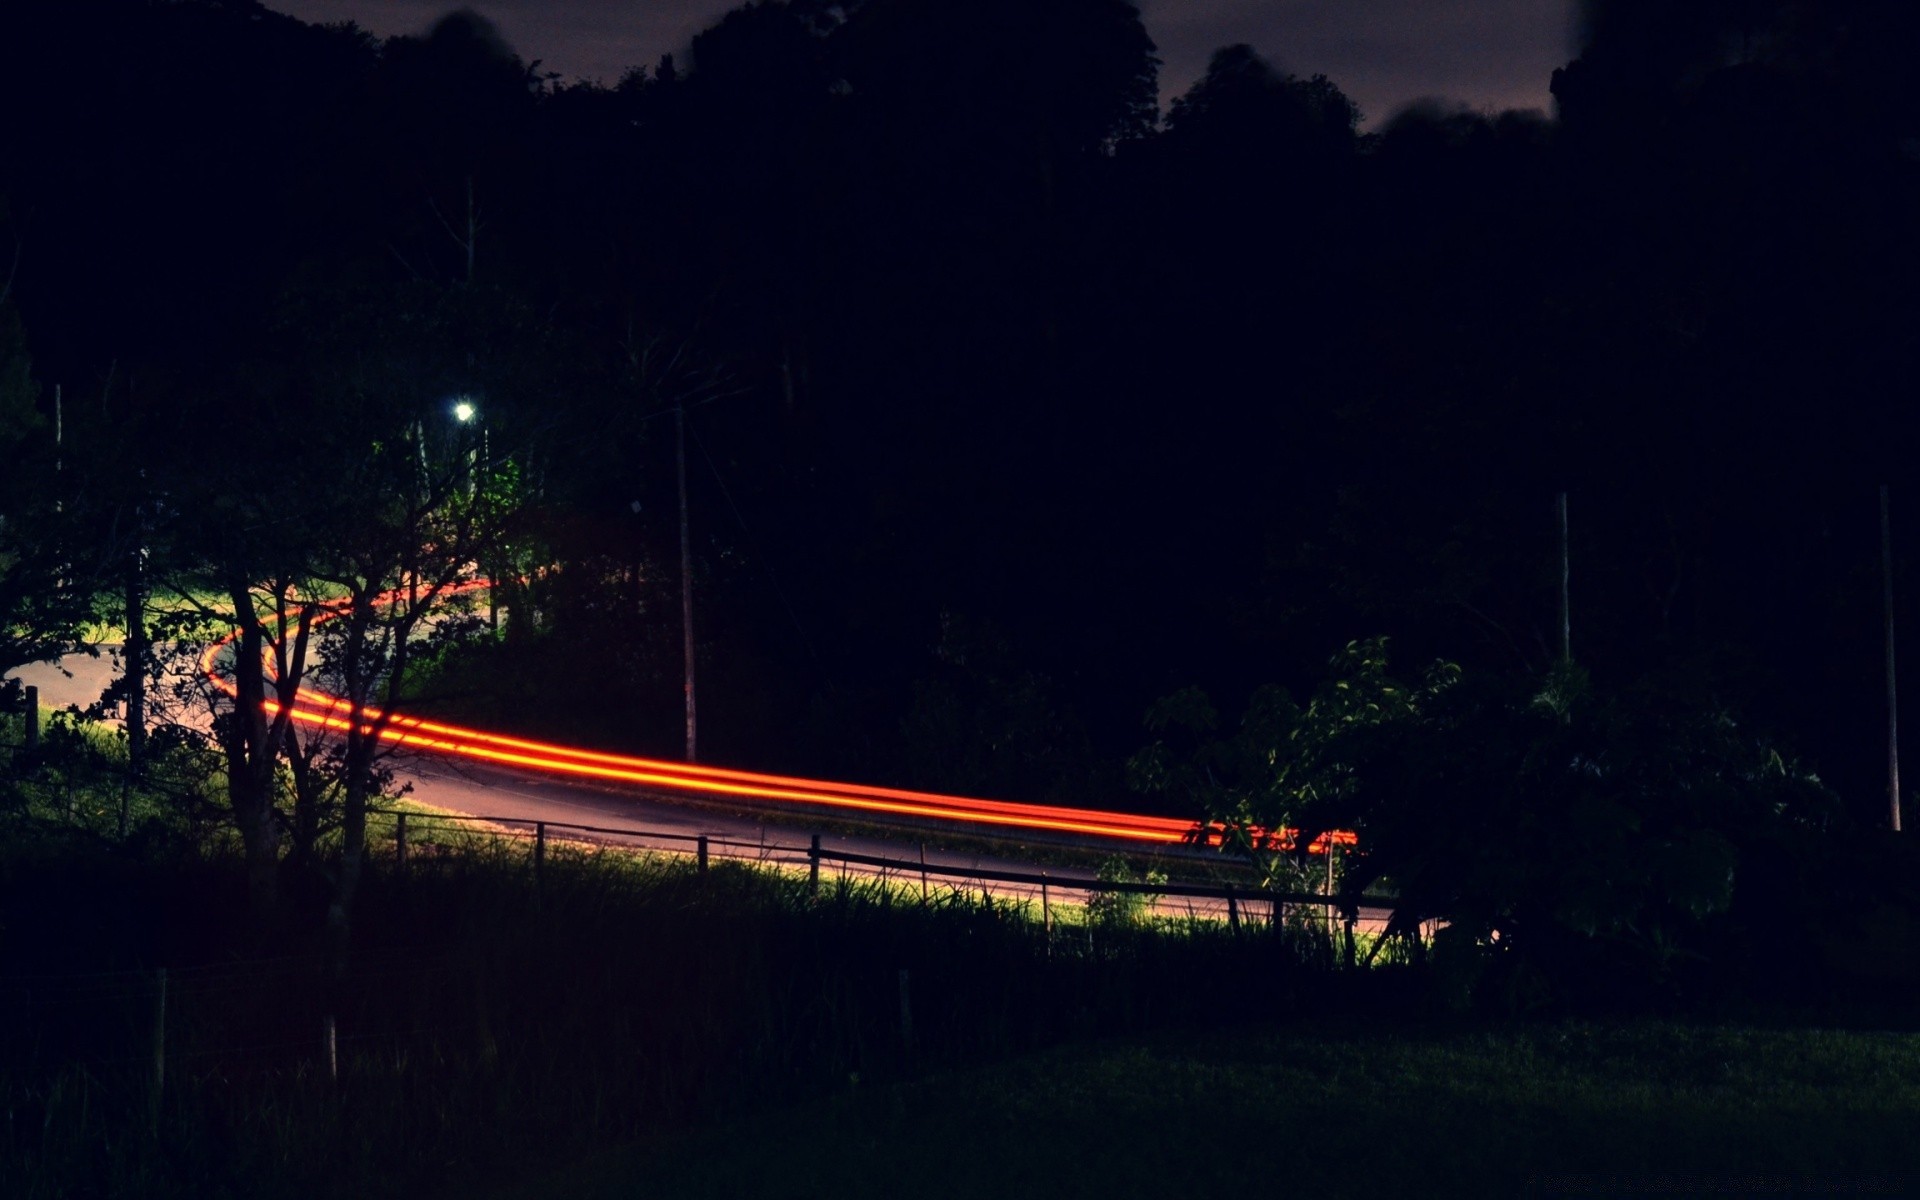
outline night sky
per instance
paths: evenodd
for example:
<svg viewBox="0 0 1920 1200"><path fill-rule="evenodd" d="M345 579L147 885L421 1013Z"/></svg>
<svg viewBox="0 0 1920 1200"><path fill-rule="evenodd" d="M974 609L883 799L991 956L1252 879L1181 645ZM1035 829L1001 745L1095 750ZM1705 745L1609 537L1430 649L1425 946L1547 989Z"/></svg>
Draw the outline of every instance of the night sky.
<svg viewBox="0 0 1920 1200"><path fill-rule="evenodd" d="M1246 41L1289 72L1328 75L1361 106L1370 126L1417 98L1440 97L1484 109L1547 108L1549 73L1573 56L1571 0L1138 0L1149 33L1160 48L1162 105L1184 91L1203 71L1210 52L1223 45ZM693 37L740 0L490 0L469 6L493 21L523 58L542 60L544 69L612 84L629 66L654 63L663 53L683 53ZM352 20L382 36L419 32L455 5L447 0L274 0L269 6L313 22Z"/></svg>

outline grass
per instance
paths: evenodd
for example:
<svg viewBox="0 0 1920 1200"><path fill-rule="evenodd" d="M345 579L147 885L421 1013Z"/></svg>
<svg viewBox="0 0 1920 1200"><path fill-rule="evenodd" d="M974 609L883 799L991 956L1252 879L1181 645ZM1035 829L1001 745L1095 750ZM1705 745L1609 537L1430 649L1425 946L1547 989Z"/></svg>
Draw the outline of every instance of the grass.
<svg viewBox="0 0 1920 1200"><path fill-rule="evenodd" d="M181 595L163 591L146 597L145 609L149 625L168 618L207 612L218 612L230 607L231 601L223 593L206 590L200 590ZM82 642L93 645L123 645L126 640L127 629L123 601L117 601L107 606L80 630Z"/></svg>
<svg viewBox="0 0 1920 1200"><path fill-rule="evenodd" d="M66 844L77 841L150 847L156 844L230 849L236 840L212 807L221 782L217 763L184 747L159 751L143 777L134 778L128 768L126 736L123 731L73 718L68 712L41 713L41 749L31 756L24 749L24 717L17 713L0 713L0 815L11 852L17 856L45 843Z"/></svg>
<svg viewBox="0 0 1920 1200"><path fill-rule="evenodd" d="M290 876L278 921L248 922L240 865L221 847L166 855L93 838L0 855L0 921L10 951L0 977L0 1017L13 1034L0 1048L0 1194L27 1197L85 1194L180 1196L416 1194L451 1183L470 1188L525 1169L831 1092L855 1074L873 1083L967 1062L988 1061L1085 1036L1136 1032L1217 1019L1223 996L1306 994L1327 958L1288 934L1233 937L1220 929L1113 928L1046 939L1022 907L948 893L924 905L893 887L824 875L817 894L797 875L723 862L703 876L686 860L551 844L540 884L533 880L526 842L453 832L398 873L389 856L375 861L355 913L355 953L347 976L331 977L318 955L324 883ZM165 1085L154 1107L153 1038L161 966L167 969ZM334 1015L341 1075L330 1079L320 1037L326 1014ZM910 976L912 1044L902 1038L900 971Z"/></svg>
<svg viewBox="0 0 1920 1200"><path fill-rule="evenodd" d="M1622 1194L1638 1191L1753 1194L1848 1184L1873 1194L1904 1194L1920 1177L1920 1145L1909 1134L1920 1114L1920 1034L1786 1030L1649 1023L1618 1027L1567 1022L1514 1028L1376 1027L1349 1020L1290 1021L1276 1011L1266 1024L1066 1047L999 1064L875 1087L847 1082L829 1099L650 1142L493 1195L733 1197L1042 1195L1063 1197L1276 1196L1325 1197Z"/></svg>
<svg viewBox="0 0 1920 1200"><path fill-rule="evenodd" d="M1254 1190L1300 1196L1543 1194L1567 1176L1863 1179L1920 1172L1907 1130L1920 1115L1920 1039L1911 1034L1670 1023L1447 1025L1418 967L1342 972L1326 939L1309 930L1090 914L1058 904L1054 936L1044 936L1032 906L937 888L923 904L917 878L843 878L718 859L704 875L687 858L553 841L536 882L528 840L424 821L411 825L409 870L394 861L391 818L376 818L348 972L329 973L320 954L327 881L290 872L279 915L250 920L232 836L185 818L164 786L132 791L120 829L121 740L80 727L61 734L34 771L0 760L0 1007L0 1195L282 1196L475 1195L1223 1195ZM164 1023L165 1082L155 1090L155 1027ZM337 1080L321 1043L328 1015L336 1032Z"/></svg>

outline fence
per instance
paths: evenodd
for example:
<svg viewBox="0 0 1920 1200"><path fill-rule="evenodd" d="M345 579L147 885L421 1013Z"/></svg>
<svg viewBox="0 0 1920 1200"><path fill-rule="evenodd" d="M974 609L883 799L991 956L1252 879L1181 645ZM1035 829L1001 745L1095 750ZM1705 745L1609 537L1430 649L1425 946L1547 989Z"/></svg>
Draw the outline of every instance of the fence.
<svg viewBox="0 0 1920 1200"><path fill-rule="evenodd" d="M30 1035L0 1056L0 1076L12 1059L63 1060L75 1045L89 1047L85 1061L144 1082L156 1108L177 1069L224 1076L237 1069L298 1066L326 1080L338 1078L343 1050L405 1049L443 1037L488 1036L486 1024L433 1006L412 1006L437 1014L424 1019L393 1013L375 1014L387 993L446 987L433 962L405 949L356 954L351 987L343 993L323 954L297 954L165 967L0 976L0 1024ZM547 886L550 852L559 843L679 854L701 875L728 858L804 876L807 890L819 894L823 875L835 872L918 888L922 903L936 902L935 886L961 885L1035 907L1048 958L1056 945L1055 904L1089 906L1097 896L1135 896L1158 902L1161 910L1210 920L1235 933L1250 925L1325 919L1326 951L1348 970L1356 966L1354 931L1365 906L1356 898L1199 882L1102 879L1082 873L1007 869L927 859L924 846L914 859L833 849L818 832L798 841L755 841L644 828L379 808L369 814L391 820L390 867L398 880L431 866L420 857L422 826L469 828L497 847L503 837L526 842L536 896ZM904 1032L914 1027L908 971L898 970L897 1020ZM1336 946L1336 920L1345 933Z"/></svg>
<svg viewBox="0 0 1920 1200"><path fill-rule="evenodd" d="M394 859L399 870L407 870L411 851L410 828L424 824L489 825L492 833L531 840L531 867L537 882L544 871L551 834L564 835L569 841L599 846L616 846L693 856L697 871L707 872L713 857L729 857L796 869L804 865L811 888L818 890L823 866L888 882L919 880L922 901L930 900L933 880L980 887L980 891L1037 905L1043 924L1051 931L1054 903L1098 904L1096 897L1139 897L1161 914L1225 921L1233 930L1263 915L1268 925L1293 920L1324 921L1329 936L1341 925L1344 958L1353 965L1357 929L1383 933L1393 909L1391 899L1186 881L1104 879L1095 874L983 867L928 859L924 841L915 860L827 848L820 833L811 833L806 844L737 840L705 833L689 834L631 826L606 826L499 815L476 815L376 809L371 813L394 820Z"/></svg>
<svg viewBox="0 0 1920 1200"><path fill-rule="evenodd" d="M537 879L544 870L550 832L573 842L635 848L691 856L702 872L716 856L805 869L815 888L823 866L888 881L919 882L922 900L930 898L934 881L1035 904L1043 923L1051 929L1054 903L1087 905L1105 897L1132 897L1161 915L1220 920L1237 929L1244 920L1322 922L1329 936L1341 925L1346 957L1352 958L1356 930L1382 931L1393 909L1390 899L1280 890L1249 883L1102 879L1097 874L985 867L928 859L924 840L914 860L831 848L814 832L805 845L729 838L707 833L689 834L637 826L608 826L501 815L477 815L376 808L369 812L394 822L394 851L398 868L406 870L410 853L409 825L442 824L489 828L493 834L531 838L531 866ZM27 686L21 750L32 754L42 745L37 688ZM1136 848L1115 846L1112 853L1138 855ZM125 833L125 800L122 796L119 832ZM969 835L992 840L991 831ZM1189 865L1192 859L1161 860Z"/></svg>
<svg viewBox="0 0 1920 1200"><path fill-rule="evenodd" d="M1054 902L1085 905L1105 897L1133 897L1160 914L1220 920L1237 929L1243 920L1323 922L1329 936L1342 923L1346 954L1352 956L1356 929L1378 932L1386 926L1393 907L1388 899L1272 889L1249 884L1103 879L1094 874L982 867L928 859L925 842L919 843L916 860L825 847L822 833L813 833L806 845L745 841L706 833L690 834L633 826L605 826L504 815L476 815L375 808L369 813L394 820L396 863L405 870L409 854L409 822L491 827L491 833L532 838L532 868L537 878L544 870L549 831L575 842L636 846L650 851L691 855L702 872L716 856L804 867L816 888L823 865L888 881L918 879L923 900L929 898L934 881L1034 903L1050 929ZM38 688L25 686L22 750L30 754L42 747ZM118 832L126 833L125 788L123 782ZM1113 853L1138 855L1137 848L1114 846ZM990 830L968 835L993 840Z"/></svg>
<svg viewBox="0 0 1920 1200"><path fill-rule="evenodd" d="M243 1128L292 1162L350 1119L368 1145L406 1121L443 1140L448 1160L477 1152L471 1128L497 1131L503 1082L562 1101L545 1132L603 1120L624 1137L660 1113L678 1121L770 1086L819 1088L862 1071L885 1075L1090 1036L1232 1018L1252 1003L1341 1005L1353 987L1387 979L1355 961L1356 932L1383 911L1359 898L1265 889L1237 879L1101 879L1089 868L1023 866L914 843L854 844L797 826L744 837L618 821L587 823L383 806L373 811L373 861L347 975L320 954L259 956L301 943L227 937L235 919L222 910L198 914L213 942L96 947L87 909L99 904L121 927L138 923L139 855L100 855L136 865L122 882L90 875L35 943L41 951L0 975L0 1097L23 1116L0 1129L0 1192L7 1192L7 1159L84 1163L143 1128L151 1145L220 1144L193 1130ZM65 735L49 733L40 746L51 772L32 786L48 800L29 826L96 850L122 846L107 788L125 766L98 748L66 758ZM1158 913L1200 919L1184 937L1124 920L1154 907ZM98 803L60 806L63 774L102 787ZM633 868L617 853L589 870L590 846L663 855ZM628 877L643 881L642 902L608 901ZM1189 860L1163 860L1167 870L1200 874ZM1138 901L1139 908L1095 909L1105 900ZM212 946L253 954L208 960ZM724 869L754 863L782 877ZM874 881L851 894L837 881Z"/></svg>

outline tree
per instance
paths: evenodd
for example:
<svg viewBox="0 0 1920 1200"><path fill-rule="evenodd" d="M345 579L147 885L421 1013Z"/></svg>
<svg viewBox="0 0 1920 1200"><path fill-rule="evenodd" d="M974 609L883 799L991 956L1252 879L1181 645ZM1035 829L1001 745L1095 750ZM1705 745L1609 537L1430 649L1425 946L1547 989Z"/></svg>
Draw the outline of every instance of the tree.
<svg viewBox="0 0 1920 1200"><path fill-rule="evenodd" d="M1482 978L1513 1003L1675 987L1694 963L1726 967L1745 947L1730 925L1738 889L1767 889L1770 870L1836 826L1836 799L1810 771L1733 716L1699 673L1670 673L1608 695L1570 663L1534 677L1465 676L1443 663L1414 681L1392 675L1382 640L1351 645L1334 663L1334 676L1302 711L1255 707L1282 720L1248 723L1239 757L1257 763L1256 786L1205 796L1217 828L1243 847L1261 830L1297 823L1303 839L1340 827L1358 832L1358 853L1347 856L1342 891L1350 899L1377 885L1390 888L1396 905L1390 936L1436 918L1446 925L1438 947L1464 995ZM1149 756L1150 780L1192 778L1161 756Z"/></svg>
<svg viewBox="0 0 1920 1200"><path fill-rule="evenodd" d="M951 0L868 0L854 9L843 33L842 61L850 87L898 130L920 142L922 153L944 151L973 166L1005 152L1031 172L1047 172L1073 156L1109 151L1116 143L1146 135L1155 124L1158 61L1137 9L1125 0L998 0L969 4Z"/></svg>
<svg viewBox="0 0 1920 1200"><path fill-rule="evenodd" d="M942 611L934 654L938 665L912 681L910 704L900 722L907 775L934 789L980 795L1042 799L1056 803L1083 802L1097 792L1093 756L1074 714L1062 710L1052 681L1020 661L1006 635L993 624Z"/></svg>
<svg viewBox="0 0 1920 1200"><path fill-rule="evenodd" d="M423 285L290 293L254 355L204 378L195 414L243 449L220 471L179 470L166 481L175 532L165 583L191 606L172 632L232 637L221 665L230 689L199 696L214 714L213 735L226 761L228 803L245 847L256 909L272 910L282 853L310 862L320 834L338 828L343 843L334 881L338 942L344 953L345 925L363 866L367 807L384 784L382 735L397 714L420 637L474 630L473 619L443 624L452 590L502 563L503 536L519 497L502 483L517 476L481 453L517 448L516 399L526 385L509 366L535 323L489 288ZM312 684L341 697L341 729L302 728L302 688ZM450 410L454 396L488 396L485 433L458 422ZM194 460L184 445L165 458L182 468ZM196 443L208 435L197 423L182 433Z"/></svg>
<svg viewBox="0 0 1920 1200"><path fill-rule="evenodd" d="M341 844L328 920L337 965L344 962L352 909L364 867L368 807L382 791L378 769L387 733L407 703L406 687L417 655L432 652L422 637L445 640L477 632L480 622L451 611L449 604L462 586L483 582L480 567L501 535L504 513L481 497L465 496L466 464L431 463L418 475L419 447L389 440L375 445L364 469L342 482L366 489L371 502L355 505L350 526L314 567L315 579L342 598L331 603L331 618L322 628L317 680L343 702L335 712L341 744L337 762Z"/></svg>
<svg viewBox="0 0 1920 1200"><path fill-rule="evenodd" d="M188 604L157 629L158 638L191 650L192 640L230 637L231 650L220 670L231 690L213 688L195 670L181 687L186 697L211 715L211 737L224 760L226 799L243 847L255 919L266 920L277 908L279 865L289 824L284 809L283 766L294 743L294 718L311 663L314 624L324 608L315 573L321 540L331 530L285 505L282 489L323 491L331 481L286 469L309 464L302 448L278 447L267 471L253 455L194 487L185 479L174 493L183 528L174 554L164 563L161 587ZM238 428L271 437L278 422L236 416ZM271 412L266 406L241 405L242 412Z"/></svg>
<svg viewBox="0 0 1920 1200"><path fill-rule="evenodd" d="M1459 673L1451 664L1436 664L1421 686L1410 686L1388 679L1385 638L1351 643L1333 660L1334 677L1303 707L1278 685L1256 688L1238 725L1227 736L1218 736L1219 714L1199 688L1189 688L1160 699L1147 713L1147 727L1159 737L1129 761L1129 779L1136 790L1163 797L1202 820L1205 838L1252 860L1268 886L1298 886L1305 882L1300 853L1325 826L1302 830L1318 810L1345 803L1359 783L1359 764L1349 757L1353 740L1361 731L1408 721L1418 712L1425 696L1446 687Z"/></svg>
<svg viewBox="0 0 1920 1200"><path fill-rule="evenodd" d="M1166 122L1167 143L1215 156L1237 158L1255 169L1272 159L1311 160L1321 166L1353 151L1361 114L1353 102L1322 74L1303 80L1280 72L1244 43L1215 50L1204 76L1172 103Z"/></svg>
<svg viewBox="0 0 1920 1200"><path fill-rule="evenodd" d="M0 463L7 464L0 474L0 676L21 665L54 659L81 644L81 629L92 613L91 587L103 549L81 544L72 536L79 528L63 508L59 464L49 424L38 414L39 388L32 376L24 331L4 286L0 286Z"/></svg>
<svg viewBox="0 0 1920 1200"><path fill-rule="evenodd" d="M481 623L449 608L457 593L484 582L487 565L498 563L519 496L502 488L493 455L533 454L515 413L531 411L543 363L542 326L503 292L465 284L448 287L421 285L300 297L288 309L288 333L297 343L295 399L329 415L310 427L302 451L324 467L326 501L312 512L317 536L304 561L329 614L318 635L316 678L340 702L338 774L341 844L328 923L337 963L344 963L352 911L365 861L367 808L379 792L387 732L406 705L415 656L432 651L431 641L476 633ZM477 406L485 432L453 416L456 402Z"/></svg>

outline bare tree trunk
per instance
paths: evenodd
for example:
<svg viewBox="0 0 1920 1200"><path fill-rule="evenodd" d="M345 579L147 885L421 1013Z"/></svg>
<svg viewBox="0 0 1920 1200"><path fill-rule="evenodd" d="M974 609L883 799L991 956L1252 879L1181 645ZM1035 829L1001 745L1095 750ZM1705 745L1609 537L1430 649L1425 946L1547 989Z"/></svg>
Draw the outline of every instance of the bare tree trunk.
<svg viewBox="0 0 1920 1200"><path fill-rule="evenodd" d="M374 684L367 640L376 616L371 588L357 589L346 617L347 629L342 655L348 707L343 764L340 861L326 924L332 969L337 977L345 973L350 947L351 915L364 864L367 804L372 788L372 772L378 733L368 725L369 694ZM395 675L402 669L396 662L388 668Z"/></svg>
<svg viewBox="0 0 1920 1200"><path fill-rule="evenodd" d="M304 868L311 868L315 863L322 816L322 801L327 785L323 773L315 769L312 756L317 751L313 743L305 743L290 729L288 735L288 761L294 787L293 808L288 850L289 860Z"/></svg>
<svg viewBox="0 0 1920 1200"><path fill-rule="evenodd" d="M235 645L233 671L236 692L230 728L225 737L228 797L244 847L250 896L256 917L264 918L277 907L277 868L280 844L280 831L271 791L274 762L264 708L263 630L252 610L251 596L243 585L230 589L241 631Z"/></svg>
<svg viewBox="0 0 1920 1200"><path fill-rule="evenodd" d="M371 774L371 756L364 749L354 748L347 752L348 783L344 791L341 815L341 854L333 896L328 910L327 929L331 966L336 976L345 974L350 953L352 912L365 863L367 809L370 789L366 782Z"/></svg>
<svg viewBox="0 0 1920 1200"><path fill-rule="evenodd" d="M261 804L248 803L245 807L236 806L236 825L241 833L249 896L255 919L263 922L278 909L278 878L280 834L277 824Z"/></svg>

